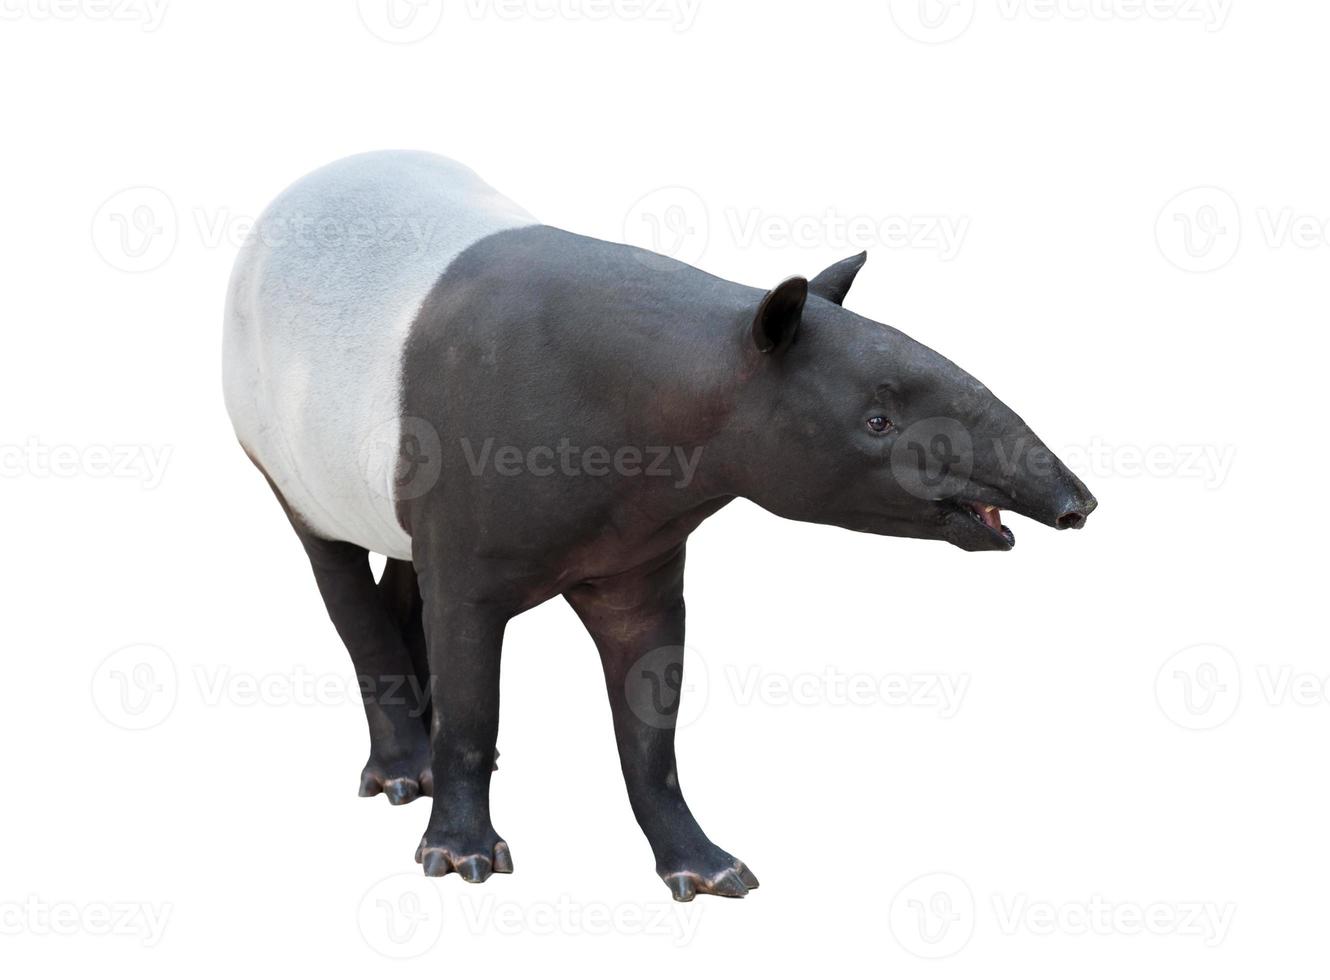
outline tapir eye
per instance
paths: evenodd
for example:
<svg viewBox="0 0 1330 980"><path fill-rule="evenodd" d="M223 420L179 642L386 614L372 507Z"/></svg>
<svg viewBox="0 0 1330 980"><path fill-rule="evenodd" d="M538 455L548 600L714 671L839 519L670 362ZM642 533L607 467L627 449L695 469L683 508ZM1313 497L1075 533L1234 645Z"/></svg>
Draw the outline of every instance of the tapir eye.
<svg viewBox="0 0 1330 980"><path fill-rule="evenodd" d="M877 433L881 433L887 431L892 425L889 419L879 415L868 419L866 423L871 430Z"/></svg>

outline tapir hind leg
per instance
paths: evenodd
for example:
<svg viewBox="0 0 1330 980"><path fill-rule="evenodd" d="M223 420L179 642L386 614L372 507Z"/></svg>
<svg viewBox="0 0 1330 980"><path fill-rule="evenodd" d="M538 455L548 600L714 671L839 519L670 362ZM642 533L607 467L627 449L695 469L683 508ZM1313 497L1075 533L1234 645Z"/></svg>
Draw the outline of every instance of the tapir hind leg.
<svg viewBox="0 0 1330 980"><path fill-rule="evenodd" d="M370 755L361 775L360 796L384 795L396 806L432 793L427 715L429 695L418 674L406 637L375 582L366 550L356 545L319 539L298 528L329 616L352 657L366 713L371 740Z"/></svg>
<svg viewBox="0 0 1330 980"><path fill-rule="evenodd" d="M426 696L422 718L428 729L431 717L428 699L429 672L422 618L423 605L413 564L409 561L388 558L378 584L378 591L392 618L397 624L410 655L419 690Z"/></svg>
<svg viewBox="0 0 1330 980"><path fill-rule="evenodd" d="M586 585L567 592L566 597L594 639L601 656L622 768L632 809L654 852L657 871L678 901L690 901L698 892L739 898L758 886L758 879L735 857L713 844L698 825L682 795L676 768L674 737L682 686L685 612L682 593L684 556L683 546L661 566Z"/></svg>
<svg viewBox="0 0 1330 980"><path fill-rule="evenodd" d="M268 480L306 551L329 617L351 656L365 708L371 741L369 758L361 774L360 796L384 795L396 806L433 793L430 763L427 669L424 665L423 638L420 634L418 593L409 563L389 561L381 583L376 584L366 549L352 543L325 540L313 534L291 510L272 480Z"/></svg>

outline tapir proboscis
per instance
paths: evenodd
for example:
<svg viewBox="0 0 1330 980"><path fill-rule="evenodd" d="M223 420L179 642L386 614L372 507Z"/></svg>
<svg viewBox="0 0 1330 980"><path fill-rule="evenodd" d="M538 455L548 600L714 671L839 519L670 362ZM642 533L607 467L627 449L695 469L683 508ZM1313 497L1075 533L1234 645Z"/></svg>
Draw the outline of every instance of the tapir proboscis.
<svg viewBox="0 0 1330 980"><path fill-rule="evenodd" d="M836 263L810 281L796 276L766 292L727 281L649 251L580 236L542 224L456 162L426 153L391 151L354 156L317 170L285 190L259 218L236 262L228 291L224 333L224 397L240 443L274 489L306 552L329 615L351 656L364 696L371 743L359 790L397 804L432 795L431 815L416 854L426 873L479 881L514 868L508 846L492 825L488 792L497 754L501 645L509 619L555 596L564 596L593 638L601 657L628 797L672 897L741 896L758 885L752 871L706 836L685 802L675 766L674 733L683 663L685 541L702 521L741 496L782 517L880 534L942 540L968 551L1002 551L1015 543L999 512L1007 508L1057 528L1081 528L1097 501L1012 410L958 366L898 331L841 307L864 255ZM388 558L376 583L368 553Z"/></svg>

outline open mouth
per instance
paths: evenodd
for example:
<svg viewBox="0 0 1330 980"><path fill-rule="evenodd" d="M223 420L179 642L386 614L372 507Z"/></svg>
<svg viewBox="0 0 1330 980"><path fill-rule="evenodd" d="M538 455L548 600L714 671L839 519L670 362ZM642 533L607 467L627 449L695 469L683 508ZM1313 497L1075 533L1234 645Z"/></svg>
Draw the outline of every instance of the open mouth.
<svg viewBox="0 0 1330 980"><path fill-rule="evenodd" d="M984 527L988 532L1003 540L1008 548L1014 546L1015 540L1014 535L1010 529L1001 523L1001 512L997 506L971 501L959 501L960 508L968 517Z"/></svg>

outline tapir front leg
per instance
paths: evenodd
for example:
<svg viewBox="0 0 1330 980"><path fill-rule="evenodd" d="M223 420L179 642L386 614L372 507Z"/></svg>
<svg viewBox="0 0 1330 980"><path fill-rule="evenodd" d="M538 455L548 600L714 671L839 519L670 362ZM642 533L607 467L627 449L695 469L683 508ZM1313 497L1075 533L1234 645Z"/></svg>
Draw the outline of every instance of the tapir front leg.
<svg viewBox="0 0 1330 980"><path fill-rule="evenodd" d="M422 571L420 577L434 716L432 736L434 799L429 824L415 856L427 876L442 876L454 871L469 882L483 882L493 873L511 873L513 867L508 845L499 837L491 822L489 796L491 773L494 768L498 725L501 645L508 616L491 607L442 594L431 576Z"/></svg>
<svg viewBox="0 0 1330 980"><path fill-rule="evenodd" d="M574 588L565 595L597 644L603 665L621 763L632 809L654 852L657 871L678 901L690 901L698 892L740 898L759 883L742 862L712 843L695 820L683 796L677 774L674 740L681 689L685 619L683 592L684 549L681 545L662 565Z"/></svg>

